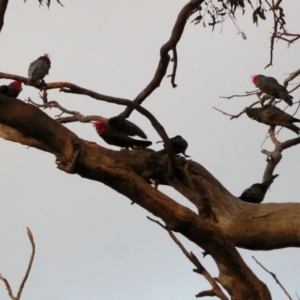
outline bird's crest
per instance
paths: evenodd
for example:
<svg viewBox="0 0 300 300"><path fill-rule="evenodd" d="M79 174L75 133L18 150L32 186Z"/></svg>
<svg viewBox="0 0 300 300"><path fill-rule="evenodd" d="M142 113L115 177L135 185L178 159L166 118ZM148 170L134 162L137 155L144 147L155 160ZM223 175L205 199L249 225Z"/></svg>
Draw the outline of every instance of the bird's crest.
<svg viewBox="0 0 300 300"><path fill-rule="evenodd" d="M13 81L11 84L16 88L20 90L22 89L22 82L18 81Z"/></svg>
<svg viewBox="0 0 300 300"><path fill-rule="evenodd" d="M254 75L252 76L251 77L252 81L254 84L258 84L257 83L259 79L259 75Z"/></svg>
<svg viewBox="0 0 300 300"><path fill-rule="evenodd" d="M107 128L105 123L101 121L97 121L93 123L94 128L95 126L96 131L101 132L99 133L105 132Z"/></svg>
<svg viewBox="0 0 300 300"><path fill-rule="evenodd" d="M40 57L42 60L46 61L49 65L50 66L51 65L50 56L48 53L45 53L44 55Z"/></svg>

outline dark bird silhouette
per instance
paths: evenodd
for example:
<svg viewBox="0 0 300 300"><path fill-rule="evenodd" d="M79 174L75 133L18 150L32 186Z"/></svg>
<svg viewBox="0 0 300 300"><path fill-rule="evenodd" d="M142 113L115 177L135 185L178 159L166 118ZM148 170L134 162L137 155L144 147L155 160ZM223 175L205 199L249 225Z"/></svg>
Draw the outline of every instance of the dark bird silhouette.
<svg viewBox="0 0 300 300"><path fill-rule="evenodd" d="M289 94L285 87L279 84L279 83L275 78L262 75L254 75L252 79L252 80L256 87L257 87L264 93L268 95L274 96L275 98L284 100L290 107L293 103L293 100L292 102L293 97Z"/></svg>
<svg viewBox="0 0 300 300"><path fill-rule="evenodd" d="M189 156L185 154L186 148L187 150L188 145L187 141L184 139L179 135L169 139L172 145L174 150L174 154L182 154L186 157L190 157ZM165 149L163 149L156 152L158 153L156 154L163 155L167 153ZM156 143L161 143L164 141L160 141ZM165 148L165 145L164 146Z"/></svg>
<svg viewBox="0 0 300 300"><path fill-rule="evenodd" d="M40 57L34 61L29 65L28 74L28 83L26 84L31 84L35 81L39 79L40 81L41 79L43 83L44 82L43 79L45 76L49 74L49 70L51 67L51 62L48 54L44 54L46 55Z"/></svg>
<svg viewBox="0 0 300 300"><path fill-rule="evenodd" d="M268 188L263 184L259 183L256 183L251 186L243 191L240 197L237 197L240 199L246 202L256 203L260 203L262 202L264 198Z"/></svg>
<svg viewBox="0 0 300 300"><path fill-rule="evenodd" d="M13 81L8 85L4 85L0 86L0 93L1 93L9 97L13 98L17 98L20 93L22 90L22 83L19 81Z"/></svg>
<svg viewBox="0 0 300 300"><path fill-rule="evenodd" d="M293 124L295 122L300 122L300 119L295 118L276 107L276 106L269 104L259 108L246 108L245 110L248 117L257 121L263 123L272 127L279 126L281 126L289 129L298 134L300 133L300 128Z"/></svg>
<svg viewBox="0 0 300 300"><path fill-rule="evenodd" d="M151 141L139 140L134 139L130 137L136 135L142 138L146 139L147 137L143 131L137 126L131 122L119 116L117 116L106 120L94 122L94 126L99 136L108 144L117 146L125 148L145 148L151 145L152 143Z"/></svg>

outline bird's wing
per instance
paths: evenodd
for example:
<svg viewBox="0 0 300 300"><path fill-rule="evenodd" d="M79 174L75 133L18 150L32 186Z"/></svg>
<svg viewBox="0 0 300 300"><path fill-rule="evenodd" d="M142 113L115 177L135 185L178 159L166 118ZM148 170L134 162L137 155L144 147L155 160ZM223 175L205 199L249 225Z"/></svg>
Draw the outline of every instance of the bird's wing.
<svg viewBox="0 0 300 300"><path fill-rule="evenodd" d="M293 118L288 114L278 108L274 106L269 106L263 113L263 119L266 121L274 123L275 124L276 122L278 126L282 122L288 122L288 121Z"/></svg>
<svg viewBox="0 0 300 300"><path fill-rule="evenodd" d="M108 122L108 125L119 132L121 132L129 136L133 136L136 135L146 139L147 137L145 134L138 126L131 122L119 116L115 116L117 117L110 118Z"/></svg>
<svg viewBox="0 0 300 300"><path fill-rule="evenodd" d="M180 147L181 149L185 148L185 150L188 146L188 145L187 141L180 136L177 136L171 139L170 140L174 148L175 147Z"/></svg>
<svg viewBox="0 0 300 300"><path fill-rule="evenodd" d="M264 110L264 108L248 108L247 110L246 108L246 113L248 117L252 119L260 122L260 117L262 113Z"/></svg>
<svg viewBox="0 0 300 300"><path fill-rule="evenodd" d="M34 73L36 69L36 66L35 61L31 63L28 70L28 75L29 79L33 79Z"/></svg>
<svg viewBox="0 0 300 300"><path fill-rule="evenodd" d="M269 84L276 84L280 85L278 81L274 78L272 77L267 77L266 75L265 80L268 81Z"/></svg>
<svg viewBox="0 0 300 300"><path fill-rule="evenodd" d="M4 85L0 86L0 93L5 94L7 93L8 89L9 89L7 85Z"/></svg>

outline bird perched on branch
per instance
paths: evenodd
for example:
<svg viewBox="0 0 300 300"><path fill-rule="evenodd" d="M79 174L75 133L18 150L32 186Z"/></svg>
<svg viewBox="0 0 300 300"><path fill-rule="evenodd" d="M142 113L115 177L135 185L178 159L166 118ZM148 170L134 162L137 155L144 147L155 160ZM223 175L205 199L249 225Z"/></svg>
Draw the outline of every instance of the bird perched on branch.
<svg viewBox="0 0 300 300"><path fill-rule="evenodd" d="M263 123L272 127L279 126L281 126L289 129L298 134L300 133L300 128L293 124L295 122L300 122L300 119L295 118L276 107L276 106L268 104L269 105L264 105L263 107L257 108L246 108L245 110L248 117L257 121Z"/></svg>
<svg viewBox="0 0 300 300"><path fill-rule="evenodd" d="M251 186L243 191L240 197L237 197L240 199L246 202L256 203L260 203L262 202L264 198L268 188L263 184L259 183L256 183Z"/></svg>
<svg viewBox="0 0 300 300"><path fill-rule="evenodd" d="M174 137L169 139L171 144L172 144L174 150L174 154L182 154L186 157L190 157L189 156L185 154L186 148L187 150L188 145L187 141L184 139L179 135L178 135ZM160 155L163 155L167 153L165 149L162 149L162 150L157 151L156 153ZM164 141L159 141L156 143L161 143ZM165 148L165 144L164 143L164 148Z"/></svg>
<svg viewBox="0 0 300 300"><path fill-rule="evenodd" d="M41 56L30 64L29 66L28 73L28 84L30 84L34 83L34 81L38 80L42 80L42 82L44 82L43 78L49 73L49 69L51 68L51 62L49 58L49 54L45 54L44 56Z"/></svg>
<svg viewBox="0 0 300 300"><path fill-rule="evenodd" d="M108 144L117 146L125 148L145 148L151 145L152 143L151 141L134 139L130 137L136 135L142 138L146 139L147 137L143 131L137 126L131 122L119 116L117 116L106 120L94 122L94 126L99 136Z"/></svg>
<svg viewBox="0 0 300 300"><path fill-rule="evenodd" d="M253 75L252 80L256 87L257 87L264 93L268 95L273 96L278 99L282 99L283 100L290 106L293 104L293 100L292 102L293 97L292 96L288 94L288 92L285 87L284 87L278 83L278 82L275 78L262 75Z"/></svg>
<svg viewBox="0 0 300 300"><path fill-rule="evenodd" d="M17 98L20 93L22 90L22 82L18 81L14 81L7 85L1 85L0 88L0 93L1 93L9 97L13 98Z"/></svg>

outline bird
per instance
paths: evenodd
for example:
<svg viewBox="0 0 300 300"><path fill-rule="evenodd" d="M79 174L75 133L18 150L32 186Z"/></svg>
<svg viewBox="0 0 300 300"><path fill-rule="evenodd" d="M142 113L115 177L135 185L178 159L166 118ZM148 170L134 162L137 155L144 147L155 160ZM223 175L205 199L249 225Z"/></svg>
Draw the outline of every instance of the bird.
<svg viewBox="0 0 300 300"><path fill-rule="evenodd" d="M292 100L293 98L288 92L285 87L279 84L279 83L275 78L262 75L253 75L252 80L256 87L257 87L264 93L271 96L274 96L275 98L284 100L289 106L292 106L293 102Z"/></svg>
<svg viewBox="0 0 300 300"><path fill-rule="evenodd" d="M136 135L142 138L146 139L147 137L143 131L139 127L133 123L119 116L117 116L109 119L100 121L94 122L94 126L99 136L107 143L111 145L118 146L124 148L145 148L153 144L151 141L134 139L130 137Z"/></svg>
<svg viewBox="0 0 300 300"><path fill-rule="evenodd" d="M295 122L300 122L300 119L295 118L278 108L274 105L267 104L259 108L246 108L245 110L248 117L257 121L263 123L272 127L279 126L281 126L291 130L297 134L299 135L300 133L300 128L293 124Z"/></svg>
<svg viewBox="0 0 300 300"><path fill-rule="evenodd" d="M261 183L255 183L248 188L243 191L241 195L238 198L246 202L257 203L261 203L263 200L267 191L268 187L265 185Z"/></svg>
<svg viewBox="0 0 300 300"><path fill-rule="evenodd" d="M1 85L0 88L0 93L2 93L2 94L12 98L17 98L20 93L22 90L22 82L18 81L14 81L7 85Z"/></svg>
<svg viewBox="0 0 300 300"><path fill-rule="evenodd" d="M179 135L177 135L174 137L169 139L171 144L172 144L174 150L174 154L182 154L186 157L190 157L189 156L185 154L186 148L187 150L188 145L187 141ZM165 147L165 143L164 145L164 149L157 151L156 153L160 155L163 155L167 153ZM164 141L159 141L156 143L161 143Z"/></svg>
<svg viewBox="0 0 300 300"><path fill-rule="evenodd" d="M42 80L42 82L44 82L43 78L47 75L49 74L49 70L51 67L51 62L49 58L49 54L44 54L46 55L41 56L30 64L29 66L28 73L28 80L27 84L29 85L33 83L37 80Z"/></svg>

